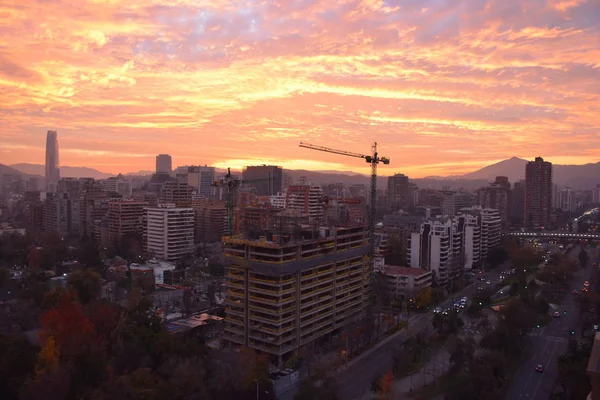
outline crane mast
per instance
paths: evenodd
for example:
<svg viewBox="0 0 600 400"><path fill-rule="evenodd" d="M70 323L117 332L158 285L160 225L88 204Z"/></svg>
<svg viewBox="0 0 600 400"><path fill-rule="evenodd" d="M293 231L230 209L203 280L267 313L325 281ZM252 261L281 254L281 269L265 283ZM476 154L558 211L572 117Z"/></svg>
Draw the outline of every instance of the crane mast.
<svg viewBox="0 0 600 400"><path fill-rule="evenodd" d="M231 174L230 169L231 168L227 168L227 173L222 180L216 182L211 186L220 187L225 187L226 191L226 199L227 221L225 236L233 236L233 222L234 200L233 196L236 189L242 184L249 184L261 182L272 181L273 177L266 178L262 179L246 180L234 179Z"/></svg>
<svg viewBox="0 0 600 400"><path fill-rule="evenodd" d="M379 163L386 165L390 164L390 159L386 157L380 157L378 153L376 141L373 143L371 149L371 154L367 155L345 151L307 143L301 142L299 146L305 148L325 152L363 159L371 165L371 177L370 200L370 204L368 216L369 246L369 256L371 271L374 271L375 241L375 225L376 213L377 191L377 167Z"/></svg>

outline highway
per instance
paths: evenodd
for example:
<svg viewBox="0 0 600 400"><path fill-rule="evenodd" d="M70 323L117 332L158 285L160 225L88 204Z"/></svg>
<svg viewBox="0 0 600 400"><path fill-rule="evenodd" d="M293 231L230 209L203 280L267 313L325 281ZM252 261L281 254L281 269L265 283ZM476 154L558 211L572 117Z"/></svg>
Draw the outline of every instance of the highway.
<svg viewBox="0 0 600 400"><path fill-rule="evenodd" d="M558 375L556 364L558 357L566 353L568 349L568 342L571 330L575 330L575 337L581 337L581 328L578 323L578 312L577 295L571 294L574 289L580 291L583 286L584 281L589 280L592 274L592 262L597 260L596 252L588 251L590 258L587 268L581 268L574 275L570 286L558 309L561 318L555 318L545 327L531 337L532 348L527 359L517 372L506 395L505 400L517 400L521 399L534 400L548 400L552 394ZM580 249L577 245L568 255L572 258L577 258ZM535 371L537 364L544 364L545 370L542 374ZM568 311L565 316L564 311Z"/></svg>
<svg viewBox="0 0 600 400"><path fill-rule="evenodd" d="M345 370L339 372L336 378L338 384L340 397L345 400L361 399L370 389L371 383L374 377L387 372L392 368L392 361L393 355L401 351L402 343L409 337L426 329L433 329L431 323L433 313L428 313L411 318L409 327L399 335L396 339L391 341L367 354L357 362L351 365ZM486 285L480 281L476 281L458 293L453 296L458 299L464 296L471 298L476 291L477 286ZM500 273L509 265L507 264L501 268L498 268L483 275L489 279L492 287L496 284L500 282ZM439 307L446 308L451 307L453 303L452 299L448 299L439 305Z"/></svg>

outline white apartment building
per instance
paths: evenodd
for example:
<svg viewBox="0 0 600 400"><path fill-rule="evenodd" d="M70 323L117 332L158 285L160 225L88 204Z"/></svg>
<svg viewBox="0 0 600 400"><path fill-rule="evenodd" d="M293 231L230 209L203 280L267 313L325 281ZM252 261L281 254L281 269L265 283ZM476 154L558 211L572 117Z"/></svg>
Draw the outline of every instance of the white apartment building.
<svg viewBox="0 0 600 400"><path fill-rule="evenodd" d="M481 231L480 220L478 216L466 214L459 217L458 216L459 230L463 232L463 257L462 261L463 269L468 271L481 264Z"/></svg>
<svg viewBox="0 0 600 400"><path fill-rule="evenodd" d="M453 264L456 261L454 252L457 235L455 235L456 225L450 217L421 223L420 232L412 233L409 239L407 261L411 268L420 268L433 273L433 280L440 286L445 286L448 282L451 275Z"/></svg>
<svg viewBox="0 0 600 400"><path fill-rule="evenodd" d="M323 191L321 187L312 185L290 185L286 192L286 209L298 211L304 215L308 215L310 222L322 222L324 212L323 195Z"/></svg>
<svg viewBox="0 0 600 400"><path fill-rule="evenodd" d="M572 189L567 187L559 191L557 194L556 208L560 209L567 212L573 212L577 209L576 198L576 194Z"/></svg>
<svg viewBox="0 0 600 400"><path fill-rule="evenodd" d="M501 243L502 227L502 218L499 210L489 208L474 207L464 208L459 211L462 216L470 215L478 217L478 222L480 229L480 257L481 263L485 261L487 257L488 251L492 248L498 247Z"/></svg>
<svg viewBox="0 0 600 400"><path fill-rule="evenodd" d="M130 198L132 194L132 187L131 182L120 177L112 177L101 181L100 182L102 186L102 190L108 192L114 192L119 194L125 198Z"/></svg>
<svg viewBox="0 0 600 400"><path fill-rule="evenodd" d="M269 201L271 205L275 208L281 209L285 209L286 207L286 192L280 192L276 194L278 195L269 196Z"/></svg>
<svg viewBox="0 0 600 400"><path fill-rule="evenodd" d="M390 266L386 265L381 272L384 275L386 292L390 299L401 298L413 298L418 292L431 286L432 284L433 275L431 271L427 271L419 268L413 268L397 266Z"/></svg>
<svg viewBox="0 0 600 400"><path fill-rule="evenodd" d="M147 254L160 260L171 261L175 261L182 257L192 253L194 244L194 213L193 208L181 208L177 207L173 204L162 204L155 207L148 207L144 209L144 218L145 226L144 235L145 249Z"/></svg>

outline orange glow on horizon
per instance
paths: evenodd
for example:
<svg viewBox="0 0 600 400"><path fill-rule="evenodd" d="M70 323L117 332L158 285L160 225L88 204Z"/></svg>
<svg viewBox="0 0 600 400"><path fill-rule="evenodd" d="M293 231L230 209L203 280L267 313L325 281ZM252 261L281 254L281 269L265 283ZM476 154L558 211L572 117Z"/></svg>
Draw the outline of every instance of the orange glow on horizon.
<svg viewBox="0 0 600 400"><path fill-rule="evenodd" d="M588 0L548 0L544 9L534 0L454 0L450 2L387 0L322 1L128 0L96 0L25 2L6 0L0 5L0 115L0 164L43 163L46 130L58 130L62 165L92 167L111 174L153 169L155 154L170 153L175 165L208 165L239 170L247 164L278 164L285 168L369 173L369 167L361 160L298 148L300 141L366 154L377 140L381 155L391 158L391 165L379 168L382 176L400 172L412 177L460 175L513 156L530 159L538 155L557 164L592 164L600 160L600 86L600 23L591 16L600 15L600 3Z"/></svg>

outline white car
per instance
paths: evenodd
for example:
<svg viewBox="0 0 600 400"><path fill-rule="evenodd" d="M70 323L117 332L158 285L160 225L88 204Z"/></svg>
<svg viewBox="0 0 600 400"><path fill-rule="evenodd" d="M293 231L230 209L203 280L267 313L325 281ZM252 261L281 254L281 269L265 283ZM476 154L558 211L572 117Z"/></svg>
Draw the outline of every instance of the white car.
<svg viewBox="0 0 600 400"><path fill-rule="evenodd" d="M437 308L434 308L433 313L441 313L442 311L443 310L439 307L435 307Z"/></svg>

